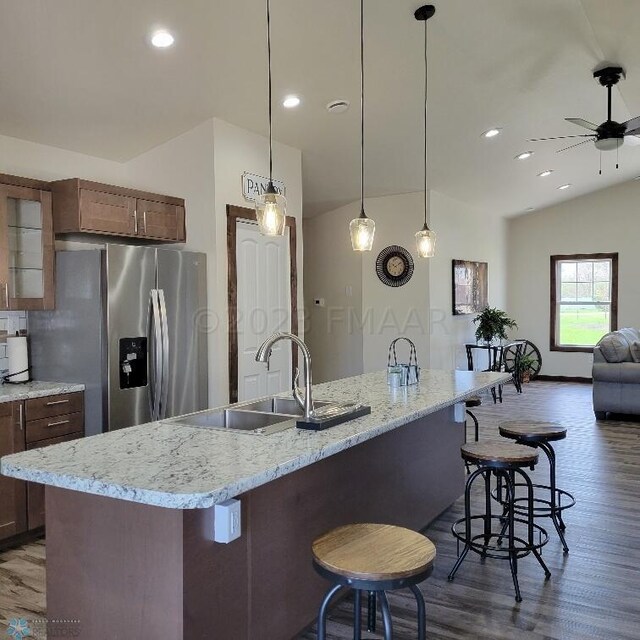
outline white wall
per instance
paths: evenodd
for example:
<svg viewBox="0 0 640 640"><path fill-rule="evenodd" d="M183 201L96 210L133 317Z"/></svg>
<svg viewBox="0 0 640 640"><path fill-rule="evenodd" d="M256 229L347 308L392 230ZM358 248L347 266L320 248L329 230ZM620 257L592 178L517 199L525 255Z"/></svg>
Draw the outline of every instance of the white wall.
<svg viewBox="0 0 640 640"><path fill-rule="evenodd" d="M431 191L431 227L437 234L436 256L430 260L431 321L430 364L432 368L450 369L467 367L464 343L475 342L475 326L472 321L475 315L454 316L452 312L452 259L459 259L487 262L489 279L488 290L489 306L506 309L507 303L506 226L504 219L455 200L438 192Z"/></svg>
<svg viewBox="0 0 640 640"><path fill-rule="evenodd" d="M322 382L360 374L363 370L363 340L361 320L362 312L362 255L352 251L348 230L350 220L359 215L359 202L338 209L328 214L304 219L305 252L305 278L304 297L306 314L305 339L312 353L314 382ZM324 306L316 306L313 301L318 298L324 299Z"/></svg>
<svg viewBox="0 0 640 640"><path fill-rule="evenodd" d="M558 254L619 252L619 326L640 327L640 255L638 251L638 239L640 235L640 218L638 203L640 199L640 181L630 181L529 214L509 220L508 229L509 309L520 324L520 335L533 341L542 352L544 375L591 377L592 354L586 353L551 352L549 347L550 293L550 256Z"/></svg>
<svg viewBox="0 0 640 640"><path fill-rule="evenodd" d="M430 197L430 226L437 234L436 256L429 260L416 257L414 234L422 226L423 192L365 200L367 214L376 221L376 237L373 251L362 256L353 252L349 244L348 221L359 214L359 204L355 203L305 221L306 302L311 321L307 338L314 355L314 372L319 380L334 379L361 372L385 368L389 342L399 335L406 335L415 342L422 366L447 369L466 368L464 342L475 341L472 316L452 316L451 260L455 258L489 262L489 301L492 306L506 307L506 276L505 221L433 191ZM402 288L390 288L381 283L375 272L375 262L380 250L391 244L398 244L408 249L414 258L415 270L412 279ZM360 302L361 324L347 322ZM325 297L326 307L321 309L311 305L316 297ZM351 286L353 295L348 299L344 296L345 286Z"/></svg>

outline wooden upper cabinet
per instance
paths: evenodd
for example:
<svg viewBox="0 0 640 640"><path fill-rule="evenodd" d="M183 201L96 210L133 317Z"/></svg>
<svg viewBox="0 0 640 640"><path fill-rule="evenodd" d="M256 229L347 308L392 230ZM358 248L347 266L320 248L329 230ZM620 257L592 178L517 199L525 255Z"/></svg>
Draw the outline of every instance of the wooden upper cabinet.
<svg viewBox="0 0 640 640"><path fill-rule="evenodd" d="M47 184L36 180L0 175L0 309L11 310L32 310L53 309L55 300L54 291L54 244L52 210L52 198Z"/></svg>
<svg viewBox="0 0 640 640"><path fill-rule="evenodd" d="M169 242L182 242L186 241L184 200L176 198L78 179L69 179L51 183L53 198L53 210L54 230L56 234L77 233L106 234L118 236Z"/></svg>
<svg viewBox="0 0 640 640"><path fill-rule="evenodd" d="M26 486L24 482L0 474L0 540L16 535L27 530L26 491ZM0 457L25 450L24 422L21 402L0 403Z"/></svg>

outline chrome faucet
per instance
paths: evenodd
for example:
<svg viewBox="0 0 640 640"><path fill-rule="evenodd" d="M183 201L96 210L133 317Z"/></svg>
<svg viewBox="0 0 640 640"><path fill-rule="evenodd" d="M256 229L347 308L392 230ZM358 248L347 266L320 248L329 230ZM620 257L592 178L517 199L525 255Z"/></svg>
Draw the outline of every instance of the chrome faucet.
<svg viewBox="0 0 640 640"><path fill-rule="evenodd" d="M299 369L295 372L292 383L293 395L298 404L303 411L305 419L312 418L314 411L314 407L312 399L312 381L311 358L309 350L306 344L298 337L292 333L280 332L274 334L270 337L258 348L255 358L257 362L263 362L269 365L269 359L271 355L272 348L277 341L284 340L290 340L299 346L304 358L305 393L304 398L298 385L299 373Z"/></svg>

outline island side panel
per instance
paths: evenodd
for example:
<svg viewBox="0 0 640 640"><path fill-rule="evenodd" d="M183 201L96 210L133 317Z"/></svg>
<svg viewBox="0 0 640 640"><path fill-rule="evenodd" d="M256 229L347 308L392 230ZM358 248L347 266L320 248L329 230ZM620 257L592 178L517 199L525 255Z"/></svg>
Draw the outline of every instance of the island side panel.
<svg viewBox="0 0 640 640"><path fill-rule="evenodd" d="M206 639L215 630L217 637L238 640L287 640L294 637L315 618L320 601L329 584L315 574L311 562L311 542L317 536L333 527L348 523L368 521L401 525L416 529L424 528L463 493L465 476L460 451L464 436L463 426L453 421L453 408L449 407L266 484L240 496L243 507L243 537L228 545L212 545L200 534L213 519L212 509L185 513L185 591L189 615L185 620L184 638ZM209 565L227 573L224 596L246 604L246 615L239 609L223 609L215 603L223 592L207 592L202 589L203 573ZM247 569L244 575L231 564L219 562L236 545L240 551L247 544Z"/></svg>
<svg viewBox="0 0 640 640"><path fill-rule="evenodd" d="M46 487L47 620L79 620L79 635L75 636L84 640L127 640L131 638L152 638L156 640L179 640L183 638L183 570L182 541L183 523L182 512L51 487Z"/></svg>

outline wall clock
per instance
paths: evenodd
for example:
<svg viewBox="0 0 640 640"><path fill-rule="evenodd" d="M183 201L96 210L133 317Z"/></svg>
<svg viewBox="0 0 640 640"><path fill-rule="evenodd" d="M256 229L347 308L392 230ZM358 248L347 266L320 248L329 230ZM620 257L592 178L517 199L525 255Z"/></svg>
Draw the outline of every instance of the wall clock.
<svg viewBox="0 0 640 640"><path fill-rule="evenodd" d="M412 277L414 269L414 263L410 253L404 247L396 245L390 245L381 251L376 260L376 272L379 278L386 286L397 287L405 285Z"/></svg>

